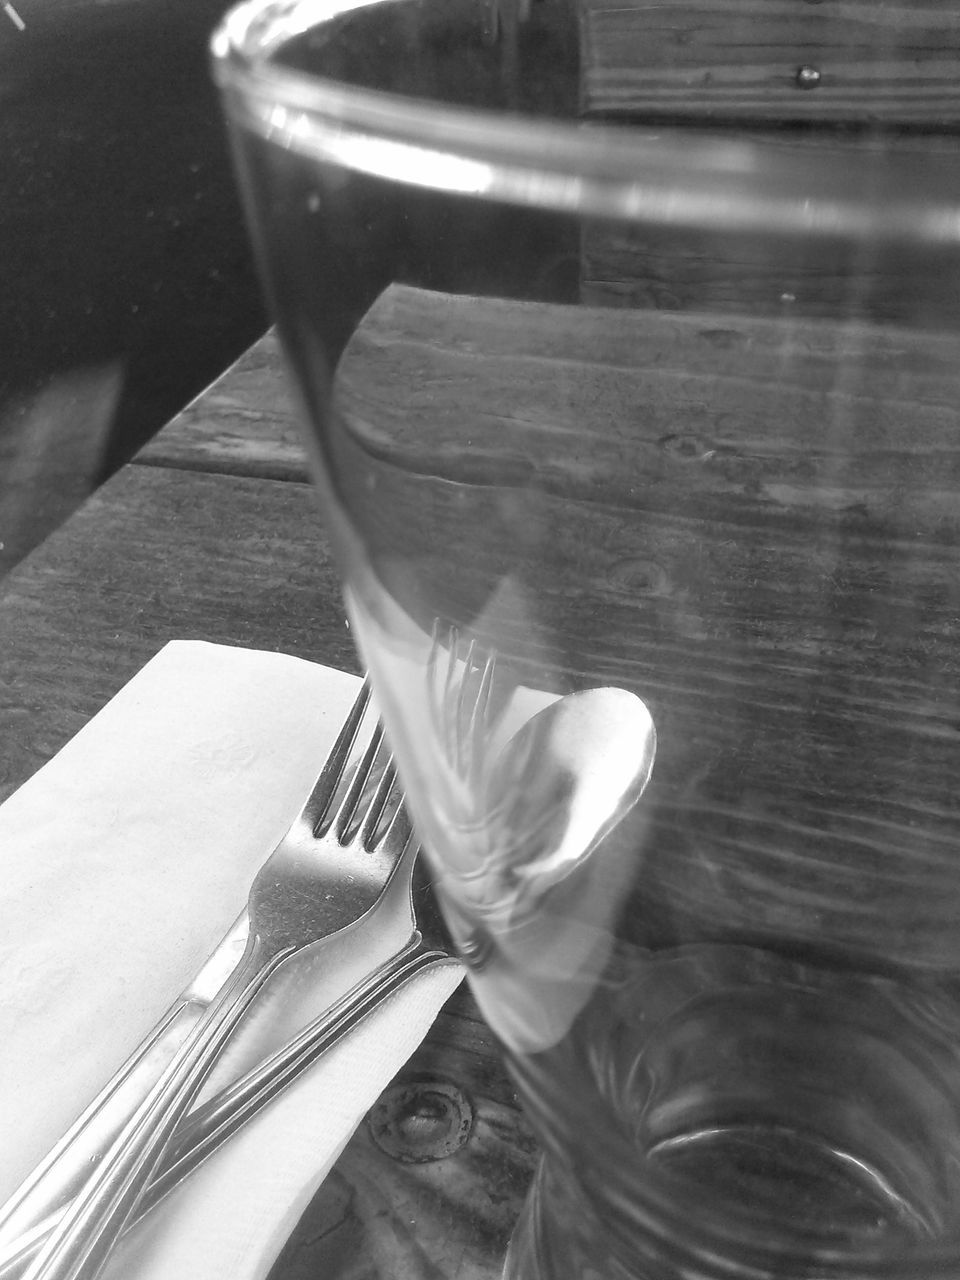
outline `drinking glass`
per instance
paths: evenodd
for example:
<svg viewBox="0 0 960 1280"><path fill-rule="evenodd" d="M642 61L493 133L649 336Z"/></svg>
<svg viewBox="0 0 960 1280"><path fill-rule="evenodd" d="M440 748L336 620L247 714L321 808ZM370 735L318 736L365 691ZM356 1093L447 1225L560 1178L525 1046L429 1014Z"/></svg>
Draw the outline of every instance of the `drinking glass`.
<svg viewBox="0 0 960 1280"><path fill-rule="evenodd" d="M960 173L950 115L937 116L936 63L917 54L916 22L954 21L946 11L852 7L798 5L789 22L817 21L823 49L843 46L889 88L881 113L807 61L749 81L764 57L765 10L752 53L723 55L736 42L715 5L631 6L591 0L255 0L230 12L214 38L214 59L253 241L305 424L315 484L339 562L352 628L377 692L445 912L544 1153L504 1267L511 1280L960 1276L960 423L959 419Z"/></svg>

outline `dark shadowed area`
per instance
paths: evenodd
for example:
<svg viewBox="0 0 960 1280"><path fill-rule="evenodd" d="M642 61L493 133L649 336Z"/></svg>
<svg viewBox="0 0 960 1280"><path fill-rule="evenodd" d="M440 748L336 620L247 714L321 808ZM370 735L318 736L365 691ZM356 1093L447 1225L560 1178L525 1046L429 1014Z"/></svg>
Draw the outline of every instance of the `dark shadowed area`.
<svg viewBox="0 0 960 1280"><path fill-rule="evenodd" d="M206 59L209 34L227 5L224 0L11 0L13 9L0 8L0 526L0 574L66 516L93 484L116 468L261 333L267 325L238 203L224 130Z"/></svg>

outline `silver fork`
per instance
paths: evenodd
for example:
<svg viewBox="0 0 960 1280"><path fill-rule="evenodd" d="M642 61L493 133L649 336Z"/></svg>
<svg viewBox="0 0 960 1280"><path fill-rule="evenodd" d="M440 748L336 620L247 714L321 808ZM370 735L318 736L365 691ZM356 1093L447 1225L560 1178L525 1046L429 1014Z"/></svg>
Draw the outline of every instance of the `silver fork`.
<svg viewBox="0 0 960 1280"><path fill-rule="evenodd" d="M382 728L378 723L346 792L336 803L370 694L365 682L306 804L255 879L248 902L250 927L245 951L236 969L167 1068L103 1157L30 1266L23 1280L94 1280L144 1192L176 1128L228 1040L268 978L292 954L341 928L344 919L356 921L375 905L412 835L391 759L385 761Z"/></svg>
<svg viewBox="0 0 960 1280"><path fill-rule="evenodd" d="M349 990L337 1002L267 1058L186 1116L168 1145L128 1224L138 1221L274 1097L391 996L428 969L459 964L439 912L415 841L411 841L370 918L378 918L381 911L396 908L409 921L410 936L402 948ZM20 1280L27 1267L68 1207L55 1201L45 1213L0 1244L0 1280Z"/></svg>

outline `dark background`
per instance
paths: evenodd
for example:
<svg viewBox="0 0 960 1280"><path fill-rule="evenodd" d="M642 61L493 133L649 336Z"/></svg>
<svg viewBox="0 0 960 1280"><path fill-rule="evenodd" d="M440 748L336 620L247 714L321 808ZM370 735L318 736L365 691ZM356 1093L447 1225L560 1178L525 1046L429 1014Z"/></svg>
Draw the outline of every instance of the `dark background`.
<svg viewBox="0 0 960 1280"><path fill-rule="evenodd" d="M257 337L267 325L236 194L226 138L206 56L210 33L228 5L224 0L11 0L24 25L23 31L0 8L0 543L1 574Z"/></svg>

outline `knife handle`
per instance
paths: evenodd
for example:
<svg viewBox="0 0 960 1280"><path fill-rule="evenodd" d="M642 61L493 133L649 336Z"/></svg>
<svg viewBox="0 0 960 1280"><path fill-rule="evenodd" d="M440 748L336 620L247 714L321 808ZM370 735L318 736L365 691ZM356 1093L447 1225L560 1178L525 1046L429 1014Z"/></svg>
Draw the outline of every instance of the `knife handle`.
<svg viewBox="0 0 960 1280"><path fill-rule="evenodd" d="M213 997L234 970L244 950L248 921L244 910L188 986L170 1006L145 1039L0 1209L0 1259L6 1256L13 1247L56 1216L74 1199L103 1155L199 1021Z"/></svg>
<svg viewBox="0 0 960 1280"><path fill-rule="evenodd" d="M267 980L294 949L289 945L264 949L260 935L251 932L243 958L228 981L104 1155L29 1266L24 1280L95 1280L133 1212L175 1130L234 1031Z"/></svg>

